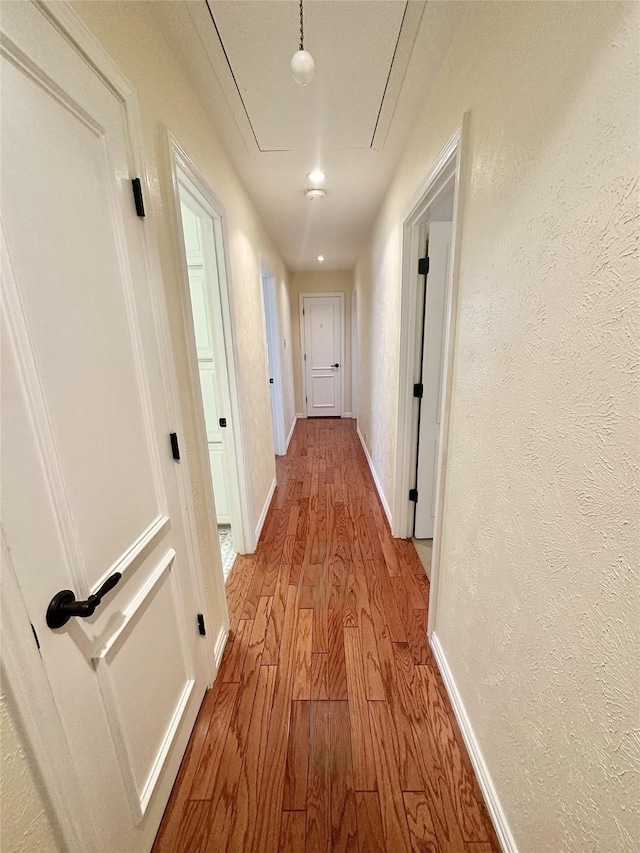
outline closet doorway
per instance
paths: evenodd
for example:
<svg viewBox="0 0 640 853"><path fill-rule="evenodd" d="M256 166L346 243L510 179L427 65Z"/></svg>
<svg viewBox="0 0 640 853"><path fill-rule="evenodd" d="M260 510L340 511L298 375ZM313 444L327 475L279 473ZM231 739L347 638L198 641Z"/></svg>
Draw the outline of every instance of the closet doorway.
<svg viewBox="0 0 640 853"><path fill-rule="evenodd" d="M183 241L185 269L191 319L192 339L195 352L193 362L197 375L206 439L206 450L215 506L215 517L211 522L217 526L225 582L237 554L251 551L253 543L246 533L248 529L246 487L235 375L232 324L223 225L223 212L217 199L176 143L172 141L175 183Z"/></svg>

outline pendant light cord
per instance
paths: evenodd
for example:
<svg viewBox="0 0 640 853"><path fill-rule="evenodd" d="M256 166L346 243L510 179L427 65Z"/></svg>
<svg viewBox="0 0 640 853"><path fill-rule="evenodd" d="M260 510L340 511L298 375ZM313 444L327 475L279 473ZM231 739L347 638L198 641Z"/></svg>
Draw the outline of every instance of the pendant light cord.
<svg viewBox="0 0 640 853"><path fill-rule="evenodd" d="M299 6L300 10L300 51L304 50L304 42L303 19L303 0L300 0Z"/></svg>

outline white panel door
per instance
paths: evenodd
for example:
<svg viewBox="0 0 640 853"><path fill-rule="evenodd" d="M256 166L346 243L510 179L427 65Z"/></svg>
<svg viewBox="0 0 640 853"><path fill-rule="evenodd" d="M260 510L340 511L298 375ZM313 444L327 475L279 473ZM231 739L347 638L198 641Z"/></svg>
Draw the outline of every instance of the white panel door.
<svg viewBox="0 0 640 853"><path fill-rule="evenodd" d="M449 274L452 222L432 222L429 226L428 248L429 268L426 283L426 290L422 368L423 396L420 403L419 442L417 473L418 500L415 506L415 538L433 538L435 518L436 483L441 413L445 307Z"/></svg>
<svg viewBox="0 0 640 853"><path fill-rule="evenodd" d="M230 515L222 430L219 426L218 412L216 402L216 384L215 369L212 362L199 362L199 371L205 418L210 465L213 482L217 524L230 524Z"/></svg>
<svg viewBox="0 0 640 853"><path fill-rule="evenodd" d="M228 495L227 470L223 433L219 425L221 389L215 366L214 339L214 320L211 289L213 284L210 280L211 270L205 269L200 221L196 213L185 204L181 202L181 211L187 263L192 313L198 361L199 376L202 396L216 512L217 524L231 524Z"/></svg>
<svg viewBox="0 0 640 853"><path fill-rule="evenodd" d="M156 324L162 287L150 279L145 223L137 218L132 198L135 156L130 143L138 132L121 97L43 9L26 2L2 6L2 301L2 529L29 616L39 640L41 659L85 799L71 806L88 832L87 853L141 853L151 846L209 678L203 640L197 632L197 592L188 560L176 469L169 446L170 420ZM98 592L106 581L116 582L98 606L54 629L47 618L48 606L58 591L73 591L80 601Z"/></svg>
<svg viewBox="0 0 640 853"><path fill-rule="evenodd" d="M320 416L342 416L342 371L341 361L343 327L342 302L340 296L309 296L303 298L304 342L304 359L306 379L307 415L311 417Z"/></svg>

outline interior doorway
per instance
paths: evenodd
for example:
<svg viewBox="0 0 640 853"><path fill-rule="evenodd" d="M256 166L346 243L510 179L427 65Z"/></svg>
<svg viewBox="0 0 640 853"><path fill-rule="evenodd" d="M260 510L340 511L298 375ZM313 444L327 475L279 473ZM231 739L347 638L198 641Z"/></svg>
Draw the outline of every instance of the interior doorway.
<svg viewBox="0 0 640 853"><path fill-rule="evenodd" d="M280 349L280 329L278 311L276 280L275 276L267 266L262 262L261 269L266 345L267 354L272 422L275 455L284 455L286 451L286 444Z"/></svg>
<svg viewBox="0 0 640 853"><path fill-rule="evenodd" d="M443 509L446 480L452 370L454 353L462 202L462 176L464 169L464 154L468 129L468 113L446 144L419 188L403 222L403 239L398 422L398 440L396 454L396 477L392 528L394 536L408 538L418 534L417 549L430 569L431 588L428 629L430 637L435 629L438 595Z"/></svg>
<svg viewBox="0 0 640 853"><path fill-rule="evenodd" d="M420 371L417 422L415 490L413 535L415 540L433 540L435 524L436 485L439 450L439 436L442 414L442 380L444 361L444 341L446 296L450 270L453 205L453 182L451 181L434 201L422 226L425 263L421 266L424 285L421 294L422 333L419 349ZM423 546L418 553L427 554ZM431 574L429 564L427 574Z"/></svg>
<svg viewBox="0 0 640 853"><path fill-rule="evenodd" d="M189 317L185 317L188 336L193 341L194 395L200 397L203 426L202 433L206 443L207 473L211 481L216 515L210 520L217 528L224 578L228 577L237 553L249 553L254 547L247 515L247 492L235 374L235 362L223 223L223 211L217 199L174 140L170 140L173 163L179 224L182 231L182 245Z"/></svg>

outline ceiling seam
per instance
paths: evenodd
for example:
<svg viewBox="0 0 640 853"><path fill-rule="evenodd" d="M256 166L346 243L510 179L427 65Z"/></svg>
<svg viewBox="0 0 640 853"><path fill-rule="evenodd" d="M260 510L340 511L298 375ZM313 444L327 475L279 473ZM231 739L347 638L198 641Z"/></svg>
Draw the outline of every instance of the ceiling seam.
<svg viewBox="0 0 640 853"><path fill-rule="evenodd" d="M374 142L379 122L383 107L386 94L390 79L398 48L407 11L410 0L406 0L402 20L400 25L396 42L388 73L375 124L369 147L369 149L373 149Z"/></svg>
<svg viewBox="0 0 640 853"><path fill-rule="evenodd" d="M221 47L230 72L248 122L258 150L262 153L262 150L259 143L241 92L239 87L220 33L217 26L209 1L210 0L205 0L209 14L217 35Z"/></svg>

